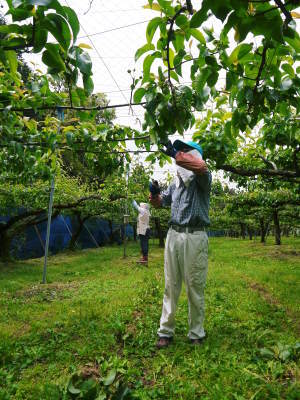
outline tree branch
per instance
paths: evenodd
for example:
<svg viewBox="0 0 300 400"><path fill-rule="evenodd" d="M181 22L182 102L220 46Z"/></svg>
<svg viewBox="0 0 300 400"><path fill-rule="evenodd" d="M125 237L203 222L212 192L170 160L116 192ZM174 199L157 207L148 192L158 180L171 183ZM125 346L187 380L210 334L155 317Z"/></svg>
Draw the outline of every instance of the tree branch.
<svg viewBox="0 0 300 400"><path fill-rule="evenodd" d="M267 13L273 11L277 9L281 9L281 10L285 15L287 18L287 12L290 16L290 19L286 18L285 25L286 24L287 24L292 20L292 16L291 15L284 7L292 3L294 1L289 1L284 4L279 0L274 0L274 2L278 5L276 6L258 13L252 16L254 17L266 14ZM282 7L279 5L279 1L281 3Z"/></svg>
<svg viewBox="0 0 300 400"><path fill-rule="evenodd" d="M10 229L14 224L18 223L27 218L36 217L32 219L32 224L37 223L36 221L47 211L44 209L37 209L35 210L28 210L23 213L9 219L9 221L4 224L0 224L0 232ZM85 202L93 200L101 200L103 196L94 194L95 195L85 196L80 198L76 201L68 203L62 204L53 204L53 213L58 215L60 211L67 209L75 208ZM110 201L115 201L122 198L126 197L122 195L115 196L111 195ZM42 220L39 221L42 222Z"/></svg>
<svg viewBox="0 0 300 400"><path fill-rule="evenodd" d="M268 176L276 176L281 177L292 178L294 179L300 177L300 173L296 171L280 170L257 168L250 169L246 169L242 167L237 167L226 164L219 166L217 166L217 169L221 169L225 171L231 172L241 176L249 176L247 177L259 175Z"/></svg>
<svg viewBox="0 0 300 400"><path fill-rule="evenodd" d="M92 150L78 149L78 150L70 148L65 147L64 149L70 150L70 151L78 153L100 154L118 154L122 155L129 154L134 153L132 154L147 153L156 153L159 151L157 150L133 150L115 151L104 152L102 151Z"/></svg>
<svg viewBox="0 0 300 400"><path fill-rule="evenodd" d="M186 7L190 15L193 15L194 12L191 0L186 0Z"/></svg>
<svg viewBox="0 0 300 400"><path fill-rule="evenodd" d="M255 17L260 16L275 10L279 8L277 6L273 6L275 7L272 7L268 9L255 14L252 16Z"/></svg>
<svg viewBox="0 0 300 400"><path fill-rule="evenodd" d="M284 7L287 5L292 2L288 2L284 4L283 4L281 0L274 0L274 1L278 7L282 12L285 16L286 18L284 24L286 27L289 23L292 19L293 19L291 13Z"/></svg>
<svg viewBox="0 0 300 400"><path fill-rule="evenodd" d="M172 92L173 94L174 88L171 79L171 71L170 60L170 56L169 51L170 53L170 47L171 37L173 33L173 26L177 17L188 8L185 6L183 7L181 7L169 21L170 25L170 27L168 31L167 40L166 55L167 59L168 71L168 81Z"/></svg>
<svg viewBox="0 0 300 400"><path fill-rule="evenodd" d="M155 150L129 150L117 151L111 150L113 151L93 150L71 148L71 147L67 145L64 145L60 146L56 145L55 148L57 150L68 150L77 153L101 154L105 155L106 154L128 154L132 153L136 154L143 153L157 153L158 151L159 150L153 151ZM33 147L37 147L49 149L51 148L45 144L34 143ZM10 147L10 144L1 144L0 142L0 148L6 148ZM32 146L32 143L26 144L27 143L23 143L21 144L25 147L29 146L28 147Z"/></svg>
<svg viewBox="0 0 300 400"><path fill-rule="evenodd" d="M263 206L270 208L278 207L286 205L293 205L297 206L300 205L300 199L285 199L283 200L272 200L272 204L267 204ZM239 200L234 200L234 204L238 206L243 206L258 207L262 206L261 202L256 200L256 199L245 199L241 201Z"/></svg>
<svg viewBox="0 0 300 400"><path fill-rule="evenodd" d="M9 143L0 143L0 147L7 147L7 146L12 144L12 142L16 142L22 144L26 146L30 146L35 147L35 146L40 147L47 146L47 143L31 142L25 142L25 141L18 138L12 137L13 138L9 138ZM118 142L129 141L133 141L143 139L149 139L150 137L149 135L145 135L140 137L132 138L116 139L96 140L95 143ZM77 141L72 143L74 144L72 145L80 145L85 143L82 141Z"/></svg>
<svg viewBox="0 0 300 400"><path fill-rule="evenodd" d="M295 169L295 170L299 175L300 173L300 166L298 162L298 154L300 151L300 146L297 146L293 154L293 161Z"/></svg>
<svg viewBox="0 0 300 400"><path fill-rule="evenodd" d="M94 0L89 0L89 4L88 8L86 12L84 12L84 15L86 15L90 10L92 6Z"/></svg>
<svg viewBox="0 0 300 400"><path fill-rule="evenodd" d="M48 215L46 215L41 218L38 216L30 222L25 224L27 225L25 226L30 226L39 224L48 220ZM51 220L52 221L59 215L59 211L55 211L52 215Z"/></svg>
<svg viewBox="0 0 300 400"><path fill-rule="evenodd" d="M262 57L261 62L260 64L258 73L256 79L256 83L254 89L253 88L254 93L257 92L258 87L260 82L261 75L265 64L266 62L266 54L268 47L265 43L263 49L261 57Z"/></svg>
<svg viewBox="0 0 300 400"><path fill-rule="evenodd" d="M266 165L274 169L274 170L278 170L278 169L275 163L266 159L266 158L260 155L258 155L258 158L262 159Z"/></svg>

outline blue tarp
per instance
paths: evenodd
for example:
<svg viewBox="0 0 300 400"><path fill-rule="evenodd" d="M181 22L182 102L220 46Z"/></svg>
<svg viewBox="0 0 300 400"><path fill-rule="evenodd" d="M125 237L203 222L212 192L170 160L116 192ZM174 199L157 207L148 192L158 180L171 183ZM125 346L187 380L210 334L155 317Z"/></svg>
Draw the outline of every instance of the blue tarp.
<svg viewBox="0 0 300 400"><path fill-rule="evenodd" d="M209 230L207 233L209 237L223 237L225 234L224 230Z"/></svg>
<svg viewBox="0 0 300 400"><path fill-rule="evenodd" d="M47 222L28 227L21 236L15 237L12 243L11 250L12 255L16 258L21 259L35 258L43 256L46 237ZM85 222L84 226L76 243L78 248L94 248L105 245L110 241L111 231L108 221L98 218L94 218ZM77 220L67 216L60 215L51 222L51 231L49 245L49 250L50 254L55 254L67 248L71 238L71 234L77 227ZM123 226L113 224L113 233L114 241L121 245L123 239ZM127 237L133 237L133 227L127 224L126 231ZM7 222L10 217L0 217L0 221Z"/></svg>
<svg viewBox="0 0 300 400"><path fill-rule="evenodd" d="M14 257L20 259L24 259L42 257L44 253L44 247L46 239L46 235L47 221L27 228L21 236L14 238L11 248L11 252ZM86 221L78 239L75 245L79 248L94 248L110 243L111 231L108 221L95 217ZM50 254L55 254L67 248L71 238L71 233L75 231L78 225L77 219L66 216L60 215L52 221L49 248ZM113 224L112 228L113 232L113 240L120 245L123 241L124 231L123 225ZM126 237L133 238L133 227L129 223L126 227ZM224 230L217 231L209 231L208 236L224 236ZM0 216L0 221L7 222L10 217Z"/></svg>

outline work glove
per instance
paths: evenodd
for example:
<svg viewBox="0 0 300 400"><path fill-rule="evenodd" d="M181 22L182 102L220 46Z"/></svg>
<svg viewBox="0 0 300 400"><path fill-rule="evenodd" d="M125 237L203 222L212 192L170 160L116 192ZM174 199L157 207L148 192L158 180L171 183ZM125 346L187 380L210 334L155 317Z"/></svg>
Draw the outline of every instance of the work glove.
<svg viewBox="0 0 300 400"><path fill-rule="evenodd" d="M138 205L136 201L134 199L132 202L133 207L136 209L138 208Z"/></svg>
<svg viewBox="0 0 300 400"><path fill-rule="evenodd" d="M163 145L167 148L165 149L161 149L161 153L162 152L167 155L175 159L177 152L177 151L173 146L172 142L170 140L165 144Z"/></svg>
<svg viewBox="0 0 300 400"><path fill-rule="evenodd" d="M153 180L153 181L149 183L149 190L152 195L152 196L156 196L156 195L160 194L160 189L159 185L157 181Z"/></svg>

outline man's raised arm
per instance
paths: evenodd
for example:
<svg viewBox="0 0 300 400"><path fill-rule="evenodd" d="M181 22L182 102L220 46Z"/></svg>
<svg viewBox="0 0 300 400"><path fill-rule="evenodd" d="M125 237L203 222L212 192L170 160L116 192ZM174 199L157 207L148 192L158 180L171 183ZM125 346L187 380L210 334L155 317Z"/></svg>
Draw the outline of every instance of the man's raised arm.
<svg viewBox="0 0 300 400"><path fill-rule="evenodd" d="M207 166L204 160L203 159L192 154L179 151L178 151L175 156L176 164L184 168L193 172L197 175L202 175L209 171L208 170Z"/></svg>

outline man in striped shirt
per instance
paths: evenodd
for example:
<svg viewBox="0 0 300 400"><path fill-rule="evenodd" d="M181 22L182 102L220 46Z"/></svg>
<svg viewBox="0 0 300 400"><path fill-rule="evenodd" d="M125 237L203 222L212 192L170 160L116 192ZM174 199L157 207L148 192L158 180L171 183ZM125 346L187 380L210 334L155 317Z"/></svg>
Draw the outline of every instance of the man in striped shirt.
<svg viewBox="0 0 300 400"><path fill-rule="evenodd" d="M188 337L193 344L201 344L206 335L203 327L204 319L204 294L208 265L208 237L206 231L209 221L209 202L212 177L202 156L203 152L201 146L194 142L184 142L177 139L173 144L169 141L164 152L175 159L177 167L177 175L175 181L171 183L167 190L161 194L156 194L150 187L150 202L154 207L171 206L171 215L165 249L165 288L160 326L158 332L157 348L167 347L172 341L175 330L175 312L181 290L182 280L185 283L189 307L189 330Z"/></svg>

